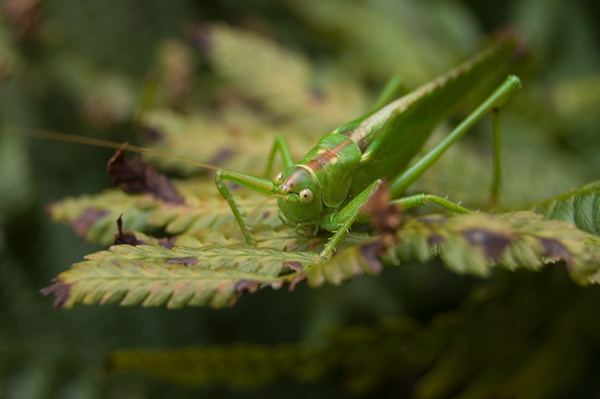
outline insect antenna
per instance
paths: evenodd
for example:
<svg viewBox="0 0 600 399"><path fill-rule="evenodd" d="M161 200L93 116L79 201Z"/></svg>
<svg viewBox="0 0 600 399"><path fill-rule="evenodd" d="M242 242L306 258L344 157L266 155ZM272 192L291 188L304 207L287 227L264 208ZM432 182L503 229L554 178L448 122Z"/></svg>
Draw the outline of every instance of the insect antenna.
<svg viewBox="0 0 600 399"><path fill-rule="evenodd" d="M37 129L25 128L15 128L11 127L2 129L7 133L23 136L67 142L117 149L123 149L134 152L158 156L175 160L191 164L215 171L222 169L212 165L187 158L151 149L127 144L113 142L105 140L79 136Z"/></svg>
<svg viewBox="0 0 600 399"><path fill-rule="evenodd" d="M67 142L117 149L158 156L198 166L215 171L224 171L224 169L205 163L184 157L142 147L99 139L84 137L38 129L7 127L1 127L0 132L23 136ZM258 183L249 176L229 170L226 170L227 174L237 178L240 185L242 180L254 185ZM262 184L263 188L272 192L272 187ZM269 199L279 196L276 194L267 198ZM285 196L278 195L289 200L291 198Z"/></svg>

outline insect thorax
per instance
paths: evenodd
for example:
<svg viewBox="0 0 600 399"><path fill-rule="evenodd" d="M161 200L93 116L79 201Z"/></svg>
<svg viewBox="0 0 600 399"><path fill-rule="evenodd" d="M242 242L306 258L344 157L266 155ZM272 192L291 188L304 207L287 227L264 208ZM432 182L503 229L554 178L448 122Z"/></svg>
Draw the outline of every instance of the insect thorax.
<svg viewBox="0 0 600 399"><path fill-rule="evenodd" d="M299 166L303 166L311 171L321 187L324 205L328 207L336 207L341 205L346 198L352 179L353 174L355 167L359 164L362 154L357 144L343 135L332 133L323 137L315 147L299 162Z"/></svg>

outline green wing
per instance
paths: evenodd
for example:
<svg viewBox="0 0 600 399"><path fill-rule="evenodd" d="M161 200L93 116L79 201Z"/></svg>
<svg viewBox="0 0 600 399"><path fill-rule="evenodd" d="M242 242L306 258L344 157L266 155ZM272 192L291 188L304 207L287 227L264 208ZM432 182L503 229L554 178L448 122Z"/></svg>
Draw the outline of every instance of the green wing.
<svg viewBox="0 0 600 399"><path fill-rule="evenodd" d="M437 123L451 111L477 86L492 72L497 72L511 57L515 42L514 38L506 38L445 74L430 82L372 114L338 128L334 133L342 134L357 143L363 154L361 161L354 174L351 191L355 193L361 191L377 178L390 178L401 172L420 149Z"/></svg>

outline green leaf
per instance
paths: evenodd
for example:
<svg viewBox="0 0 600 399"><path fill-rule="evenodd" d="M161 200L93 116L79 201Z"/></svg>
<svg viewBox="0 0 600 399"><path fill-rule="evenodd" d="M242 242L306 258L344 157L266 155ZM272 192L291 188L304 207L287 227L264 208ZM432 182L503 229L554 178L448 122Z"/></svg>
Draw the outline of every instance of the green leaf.
<svg viewBox="0 0 600 399"><path fill-rule="evenodd" d="M302 279L307 279L308 284L312 287L318 287L326 283L335 285L339 285L344 281L358 276L362 274L372 275L376 275L380 273L382 268L382 264L376 257L375 250L380 247L379 242L371 240L366 243L356 246L351 247L335 256L329 261L322 261L310 266L296 276L294 276L297 280Z"/></svg>
<svg viewBox="0 0 600 399"><path fill-rule="evenodd" d="M596 235L600 235L600 181L596 181L575 190L568 191L556 197L535 204L531 209L535 212L544 215L549 219L560 220L575 224L579 229Z"/></svg>
<svg viewBox="0 0 600 399"><path fill-rule="evenodd" d="M496 215L482 214L462 215L448 218L439 216L426 216L409 221L398 233L399 244L388 249L387 258L389 262L423 261L437 254L441 256L448 268L455 272L486 276L490 274L491 267L498 266L513 270L520 268L537 270L545 264L563 260L572 278L578 283L585 284L589 282L589 278L599 268L598 239L578 229L572 224L560 221L544 220L542 216L530 212L522 211L517 213Z"/></svg>
<svg viewBox="0 0 600 399"><path fill-rule="evenodd" d="M593 283L600 264L599 240L568 223L543 219L541 215L523 211L510 214L493 215L487 214L475 214L450 217L431 215L409 220L397 233L397 244L384 248L375 240L366 241L348 249L327 262L318 263L307 268L304 273L310 285L317 287L326 282L336 284L362 273L377 274L381 269L380 257L386 265L423 262L439 255L449 269L458 274L471 274L477 276L489 276L494 267L501 267L511 270L522 268L537 270L547 264L562 260L566 263L568 272L575 281L581 284Z"/></svg>
<svg viewBox="0 0 600 399"><path fill-rule="evenodd" d="M194 234L220 228L234 220L230 207L217 191L212 181L202 180L189 180L185 182L175 182L176 188L186 201L183 205L170 204L156 199L149 195L128 195L117 189L107 190L95 195L85 195L74 198L68 198L47 207L53 220L70 225L78 234L90 242L108 245L112 244L117 219L122 213L125 228L140 231L149 231L163 227L168 234ZM252 225L281 226L276 210L276 205L274 201L261 205L259 213L251 221ZM255 209L264 201L264 197L249 190L240 189L234 193L239 205L244 209L251 211ZM240 232L229 228L228 233L233 242L244 242Z"/></svg>
<svg viewBox="0 0 600 399"><path fill-rule="evenodd" d="M178 308L184 305L222 307L233 304L239 294L257 289L261 284L279 287L282 281L278 276L287 262L293 262L301 266L311 263L315 256L313 253L288 253L270 248L258 249L244 245L229 247L207 246L200 249L182 248L171 249L144 245L136 246L122 245L87 256L87 261L76 264L69 270L62 273L55 279L54 284L41 291L45 294L56 293L55 306L73 307L78 304L110 304L156 306L165 304L170 308Z"/></svg>
<svg viewBox="0 0 600 399"><path fill-rule="evenodd" d="M434 6L421 3L405 4L399 9L387 6L382 2L350 3L339 0L326 1L311 0L300 3L290 3L290 6L307 25L313 27L319 36L332 41L332 36L338 39L337 47L342 51L346 51L352 62L346 69L350 68L353 72L357 71L371 78L387 79L396 74L407 80L411 84L424 82L433 75L457 62L456 42L452 42L449 32L442 30L438 21L434 19L431 10ZM453 24L462 28L469 25L464 20ZM451 6L444 11L448 17ZM423 35L423 31L427 31L428 35Z"/></svg>
<svg viewBox="0 0 600 399"><path fill-rule="evenodd" d="M423 262L439 254L449 269L457 273L484 276L490 275L492 268L498 266L513 270L520 268L537 270L545 264L563 260L571 277L580 284L599 281L600 240L566 222L547 220L533 212L522 212L500 215L476 214L451 217L427 216L408 221L397 233L398 243L386 247L378 239L362 234L349 234L340 245L338 254L328 261L318 258L318 251L326 241L326 237L310 238L287 241L287 245L296 250L305 249L316 252L287 252L271 247L256 248L245 245L202 245L201 241L185 236L181 238L198 247L163 248L164 241L138 234L138 239L150 245L131 246L127 245L114 246L109 250L87 256L87 260L60 274L52 285L43 292L57 294L56 305L70 307L80 303L91 304L104 304L118 302L124 305L156 306L166 303L168 307L180 307L186 305L206 305L222 307L233 303L237 295L266 286L277 288L286 283L291 283L291 290L299 281L306 280L311 287L318 287L327 282L336 285L362 274L378 275L384 266L412 262Z"/></svg>
<svg viewBox="0 0 600 399"><path fill-rule="evenodd" d="M147 144L149 148L211 164L216 166L262 176L266 168L268 156L278 134L285 134L292 148L293 155L299 159L312 148L326 129L325 125L310 129L304 129L296 124L274 124L256 111L247 106L233 105L225 109L189 115L184 115L165 109L157 109L144 113L140 121L147 131L151 133ZM149 157L152 161L160 167L186 174L207 172L206 170L194 165L163 157Z"/></svg>
<svg viewBox="0 0 600 399"><path fill-rule="evenodd" d="M176 383L193 386L208 386L223 385L241 388L256 388L284 379L290 379L300 382L311 382L322 378L340 369L346 372L348 391L356 393L372 389L378 382L390 376L396 377L407 371L407 365L415 366L421 362L422 355L402 356L401 352L409 346L414 349L416 344L414 336L417 332L417 324L406 318L388 320L377 326L357 326L331 331L325 345L285 344L276 346L256 345L244 343L175 349L131 349L114 351L108 362L108 371L120 373L135 372ZM367 364L363 361L366 357L373 360Z"/></svg>
<svg viewBox="0 0 600 399"><path fill-rule="evenodd" d="M136 373L180 384L195 386L225 386L250 389L291 379L301 382L313 382L332 376L343 376L341 383L347 392L355 395L372 391L386 384L401 386L408 380L412 384L414 396L420 398L435 398L450 397L461 387L461 398L495 397L512 398L525 391L536 397L550 397L557 392L568 392L595 358L589 347L595 340L600 324L586 316L595 306L598 296L591 290L578 290L568 281L554 278L555 274L547 273L534 281L522 276L506 276L510 284L494 282L481 285L454 311L435 315L429 322L422 324L407 317L388 318L374 325L353 325L335 329L317 345L306 343L271 346L242 343L170 349L125 349L114 352L108 362L108 372Z"/></svg>
<svg viewBox="0 0 600 399"><path fill-rule="evenodd" d="M176 383L193 386L222 384L242 388L255 388L267 385L283 378L291 378L304 382L316 379L329 369L333 359L328 355L330 351L324 348L288 344L271 347L264 345L254 345L243 343L238 343L228 346L195 347L182 349L148 350L139 349L115 351L107 364L110 372L136 372Z"/></svg>
<svg viewBox="0 0 600 399"><path fill-rule="evenodd" d="M317 80L316 73L308 59L302 55L283 48L270 40L251 32L222 25L215 24L200 29L198 33L207 44L207 53L217 73L229 80L244 94L260 102L275 115L288 117L307 126L319 126L328 130L355 118L364 112L367 107L364 94L360 88L351 82L329 82L316 89L314 85Z"/></svg>

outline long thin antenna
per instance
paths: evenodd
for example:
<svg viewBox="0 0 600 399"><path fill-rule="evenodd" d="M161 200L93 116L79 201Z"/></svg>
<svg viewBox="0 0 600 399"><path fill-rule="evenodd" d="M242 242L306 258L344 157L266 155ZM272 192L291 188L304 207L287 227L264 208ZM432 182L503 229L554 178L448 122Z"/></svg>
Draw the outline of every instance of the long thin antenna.
<svg viewBox="0 0 600 399"><path fill-rule="evenodd" d="M89 145L130 151L139 153L159 156L198 166L215 171L224 170L224 169L205 163L179 156L159 151L127 144L113 142L105 140L60 133L37 129L5 126L0 128L0 132L3 131L10 134L45 139ZM228 174L256 185L258 183L250 177L227 169ZM272 192L272 187L268 187L263 184L264 188L269 188Z"/></svg>
<svg viewBox="0 0 600 399"><path fill-rule="evenodd" d="M78 136L37 129L6 127L1 129L8 133L17 135L68 142L117 149L124 149L130 151L139 153L159 156L195 165L217 171L221 168L187 158L159 151L127 144L118 143L105 140Z"/></svg>

